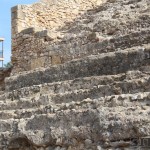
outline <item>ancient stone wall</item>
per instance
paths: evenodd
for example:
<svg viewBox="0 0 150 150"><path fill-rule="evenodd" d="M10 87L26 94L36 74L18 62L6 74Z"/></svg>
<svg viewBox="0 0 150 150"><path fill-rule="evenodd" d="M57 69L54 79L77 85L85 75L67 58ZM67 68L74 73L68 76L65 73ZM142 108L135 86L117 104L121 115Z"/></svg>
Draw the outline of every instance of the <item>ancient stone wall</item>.
<svg viewBox="0 0 150 150"><path fill-rule="evenodd" d="M91 0L87 1L81 0L74 1L74 0L67 1L57 0L56 1L52 0L48 1L44 0L39 1L41 2L30 5L19 5L12 8L12 61L14 68L12 73L17 73L22 71L31 70L38 67L46 67L52 64L56 64L61 63L61 58L57 56L57 54L53 55L46 51L46 46L54 44L62 38L64 34L59 32L58 31L65 26L69 25L78 17L83 14L85 10L91 9L101 4L103 0ZM51 50L51 53L55 53L56 48Z"/></svg>
<svg viewBox="0 0 150 150"><path fill-rule="evenodd" d="M42 0L38 3L37 3L30 5L19 5L15 7L12 8L12 33L14 33L15 34L20 32L21 31L30 27L37 27L43 29L55 29L63 26L67 23L71 21L76 18L79 14L82 14L85 10L90 9L100 4L103 0L87 0L89 1L80 0L74 1L76 0L64 0L66 1L58 0L53 0L45 1L47 0Z"/></svg>

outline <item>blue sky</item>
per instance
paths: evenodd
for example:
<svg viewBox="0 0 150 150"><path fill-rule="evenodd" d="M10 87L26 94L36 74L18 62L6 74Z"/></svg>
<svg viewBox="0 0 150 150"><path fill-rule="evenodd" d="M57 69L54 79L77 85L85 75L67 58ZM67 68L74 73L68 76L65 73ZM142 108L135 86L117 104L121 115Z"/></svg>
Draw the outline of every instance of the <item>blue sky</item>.
<svg viewBox="0 0 150 150"><path fill-rule="evenodd" d="M10 61L11 51L11 7L15 6L19 4L31 4L35 2L37 2L40 0L0 0L0 38L5 38L4 45L4 64L5 64Z"/></svg>

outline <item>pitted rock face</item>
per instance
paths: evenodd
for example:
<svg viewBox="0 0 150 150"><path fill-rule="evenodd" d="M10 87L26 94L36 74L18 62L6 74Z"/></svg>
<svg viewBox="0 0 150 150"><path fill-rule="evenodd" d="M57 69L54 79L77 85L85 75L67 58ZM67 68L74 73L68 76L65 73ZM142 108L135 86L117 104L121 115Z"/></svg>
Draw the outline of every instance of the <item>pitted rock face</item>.
<svg viewBox="0 0 150 150"><path fill-rule="evenodd" d="M32 5L22 5L12 8L12 57L13 69L10 77L5 79L5 91L0 92L0 150L101 150L110 149L114 150L119 149L146 149L135 139L149 139L150 131L150 32L150 4L149 0L105 0L107 1L95 0L86 1L78 0L63 1L53 0L43 0ZM147 143L148 150L150 145Z"/></svg>

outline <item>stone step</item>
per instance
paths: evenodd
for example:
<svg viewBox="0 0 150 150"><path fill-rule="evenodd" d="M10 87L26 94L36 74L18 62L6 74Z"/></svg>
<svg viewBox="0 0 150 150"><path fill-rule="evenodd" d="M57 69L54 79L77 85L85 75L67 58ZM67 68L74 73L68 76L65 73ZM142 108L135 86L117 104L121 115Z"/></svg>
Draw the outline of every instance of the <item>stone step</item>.
<svg viewBox="0 0 150 150"><path fill-rule="evenodd" d="M48 101L50 100L45 98L47 98L47 95L43 96L44 97L40 96L37 98L37 100L30 98L26 99L28 98L22 98L22 99L18 101L14 101L2 102L0 104L0 110L10 110L21 109L36 108L40 107L42 105L46 105L47 103L52 104Z"/></svg>
<svg viewBox="0 0 150 150"><path fill-rule="evenodd" d="M29 118L36 114L38 115L39 114L43 114L52 113L52 114L56 112L59 108L58 106L47 105L43 106L45 105L41 105L40 107L36 108L30 108L22 109L10 110L6 110L0 111L0 118L4 120L10 119L14 118L12 119L16 119Z"/></svg>
<svg viewBox="0 0 150 150"><path fill-rule="evenodd" d="M87 98L95 98L107 96L111 95L115 95L131 93L143 92L147 92L150 91L150 78L149 78L143 80L142 78L138 80L137 79L129 81L117 82L113 83L109 85L101 85L95 86L92 88L84 90L77 90L66 93L58 94L54 94L50 97L51 101L57 104L59 104L63 102L66 103L73 101L78 101Z"/></svg>
<svg viewBox="0 0 150 150"><path fill-rule="evenodd" d="M83 101L78 101L74 102L58 104L57 106L61 107L60 108L56 110L58 111L70 109L78 109L76 110L83 109L96 109L96 108L101 106L103 107L107 107L111 108L112 107L116 107L120 106L121 107L125 107L131 109L131 107L135 107L138 106L142 108L144 110L149 110L150 102L150 92L138 92L140 93L129 94L113 95L102 97L101 97L94 99L89 98L85 99L81 100Z"/></svg>
<svg viewBox="0 0 150 150"><path fill-rule="evenodd" d="M138 32L144 30L149 30L150 28L149 22L150 20L150 14L149 16L148 11L146 12L141 12L138 16L134 21L131 19L126 20L126 22L123 22L123 18L122 16L126 17L126 11L121 11L116 13L115 12L110 15L104 14L108 12L103 11L102 13L100 12L96 12L98 13L92 14L90 11L88 16L85 16L85 19L81 20L81 24L77 25L76 28L81 25L82 26L87 27L87 30L89 29L93 30L91 31L97 32L102 35L109 36L113 36L117 37L122 35L122 36L134 33L134 32ZM93 24L92 29L90 28L88 28L89 24L86 24L87 20L96 20L92 22ZM135 12L134 15L132 10L131 15L129 12L129 18L131 17L135 18L137 14ZM120 20L118 23L118 19ZM98 17L99 19L99 20L97 19ZM124 8L126 9L125 6ZM118 15L116 14L118 13ZM109 22L108 20L109 18ZM122 9L122 6L121 7Z"/></svg>
<svg viewBox="0 0 150 150"><path fill-rule="evenodd" d="M112 52L106 54L94 55L86 57L86 58L74 60L66 63L65 64L55 65L51 67L38 69L34 71L29 71L25 73L7 78L6 79L6 91L10 91L24 87L28 87L33 85L37 85L45 83L50 83L59 81L70 80L81 77L97 76L104 75L111 75L115 74L124 73L130 70L141 69L139 68L146 65L150 65L150 47L146 47L145 49L143 48L138 48L134 50L130 50L132 49L122 51Z"/></svg>
<svg viewBox="0 0 150 150"><path fill-rule="evenodd" d="M35 115L42 114L53 114L57 112L57 111L61 111L74 109L78 110L87 109L96 109L96 108L101 106L106 107L128 107L128 108L133 110L135 106L137 106L143 110L149 110L150 102L150 92L138 92L140 93L129 94L113 95L109 96L101 97L94 99L89 98L78 101L73 101L66 103L64 102L60 104L54 105L56 104L52 104L42 105L36 108L27 108L11 110L6 110L0 111L0 118L4 120L12 119L16 119L29 118ZM143 113L142 110L141 113Z"/></svg>
<svg viewBox="0 0 150 150"><path fill-rule="evenodd" d="M93 31L98 32L102 34L115 35L117 34L119 36L123 34L133 32L134 30L137 31L142 29L149 28L149 22L150 18L147 10L146 9L147 6L141 1L136 1L136 0L133 2L134 1L126 2L128 1L122 2L122 5L118 5L118 3L117 1L113 1L113 3L106 3L103 5L101 5L95 9L90 10L82 16L82 19L80 18L74 23L73 28L71 25L70 29L68 26L68 30L71 31L71 30L80 32L87 31ZM116 11L117 8L117 12L112 10L113 7ZM135 18L136 19L131 19L131 18ZM126 20L125 22L122 20ZM139 12L140 9L140 14ZM134 12L133 10L134 8Z"/></svg>
<svg viewBox="0 0 150 150"><path fill-rule="evenodd" d="M149 109L143 109L142 107L136 106L128 107L126 106L106 107L100 105L96 105L96 108L92 108L86 109L85 108L79 109L74 109L59 111L54 114L45 114L35 115L30 118L2 120L0 120L1 127L0 130L1 134L5 134L6 130L15 134L20 133L25 134L28 138L33 140L34 143L38 142L39 143L45 142L45 135L47 138L47 134L52 135L53 138L57 140L62 137L66 137L73 141L72 137L73 138L81 138L80 141L91 138L94 143L96 142L108 140L112 141L121 140L138 137L144 136L150 134L150 130ZM144 124L144 126L139 126L139 124ZM145 126L149 127L145 131ZM81 132L75 132L79 130ZM80 136L82 135L82 139ZM39 141L36 140L39 139Z"/></svg>
<svg viewBox="0 0 150 150"><path fill-rule="evenodd" d="M110 52L114 52L127 49L128 48L136 47L139 46L143 46L141 45L150 43L150 29L146 29L148 30L136 31L138 32L131 31L131 33L123 35L118 35L115 37L105 37L98 35L94 32L90 32L89 35L86 35L86 39L84 34L83 37L79 37L79 39L77 39L76 38L70 42L71 44L69 44L68 43L68 39L67 39L63 41L67 44L60 43L60 45L49 45L46 50L52 57L56 55L60 60L61 58L61 63L64 63L72 60L75 59L83 58L92 55L96 55ZM52 63L55 64L55 62ZM76 43L74 44L71 43ZM73 46L76 45L78 46Z"/></svg>
<svg viewBox="0 0 150 150"><path fill-rule="evenodd" d="M115 75L99 76L93 76L89 77L79 78L72 80L63 81L50 83L46 83L39 85L34 85L29 87L25 87L20 89L14 90L11 92L5 92L4 94L0 95L0 101L4 101L7 100L11 101L17 99L24 98L24 97L28 98L28 97L36 95L38 93L49 94L70 92L71 91L83 89L89 89L93 87L93 86L104 85L108 85L116 82L123 81L121 82L133 79L137 79L145 77L149 76L148 75L146 72L144 73L138 70L132 70L134 71L129 71L125 73Z"/></svg>
<svg viewBox="0 0 150 150"><path fill-rule="evenodd" d="M21 98L11 101L10 99L5 101L1 101L0 108L0 110L22 109L25 108L36 108L40 106L41 105L56 104L60 104L63 102L67 103L73 101L79 101L86 98L96 98L106 96L119 94L134 93L141 92L145 92L150 90L150 77L142 77L144 78L136 79L132 79L127 81L123 81L113 82L111 84L107 85L99 85L91 87L88 89L84 89L74 90L62 93L49 93L48 91L35 94L30 97L26 98L28 97Z"/></svg>
<svg viewBox="0 0 150 150"><path fill-rule="evenodd" d="M150 87L149 81L150 79L150 77L145 76L146 77L141 77L141 74L140 75L140 79L134 79L128 80L130 77L130 75L125 76L127 77L122 78L119 74L116 79L117 80L111 81L109 85L107 83L103 85L99 84L90 86L85 88L84 89L79 87L79 88L59 93L52 92L52 93L47 90L43 90L33 94L29 94L28 97L20 98L22 97L17 96L18 93L18 96L20 92L16 93L15 92L13 97L9 96L7 98L9 97L10 98L5 101L1 101L1 106L0 110L15 108L13 109L21 108L19 109L25 108L36 107L42 105L46 105L50 103L58 103L74 101L79 100L77 101L87 98L95 98L100 97L117 94L130 93L144 92L149 91ZM119 78L119 76L120 76L120 78L120 79L125 79L122 81L117 81ZM105 79L109 79L106 75ZM134 72L130 72L129 74L131 73L132 74ZM143 73L142 76L144 76L145 75ZM96 79L92 77L91 79ZM139 76L137 73L137 77ZM30 89L29 87L28 91ZM90 79L89 82L91 81Z"/></svg>

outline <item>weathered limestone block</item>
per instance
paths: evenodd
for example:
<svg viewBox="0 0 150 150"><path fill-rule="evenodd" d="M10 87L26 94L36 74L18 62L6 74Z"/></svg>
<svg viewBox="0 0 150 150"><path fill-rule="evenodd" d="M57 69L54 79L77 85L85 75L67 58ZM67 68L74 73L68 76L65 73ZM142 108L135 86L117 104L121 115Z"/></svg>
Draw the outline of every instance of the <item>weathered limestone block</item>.
<svg viewBox="0 0 150 150"><path fill-rule="evenodd" d="M58 56L53 55L52 57L51 55L52 61L52 65L61 64L62 60L61 62L61 58L62 57Z"/></svg>
<svg viewBox="0 0 150 150"><path fill-rule="evenodd" d="M36 68L43 67L44 67L45 59L44 57L39 57L41 58L33 59L31 62L31 70Z"/></svg>

